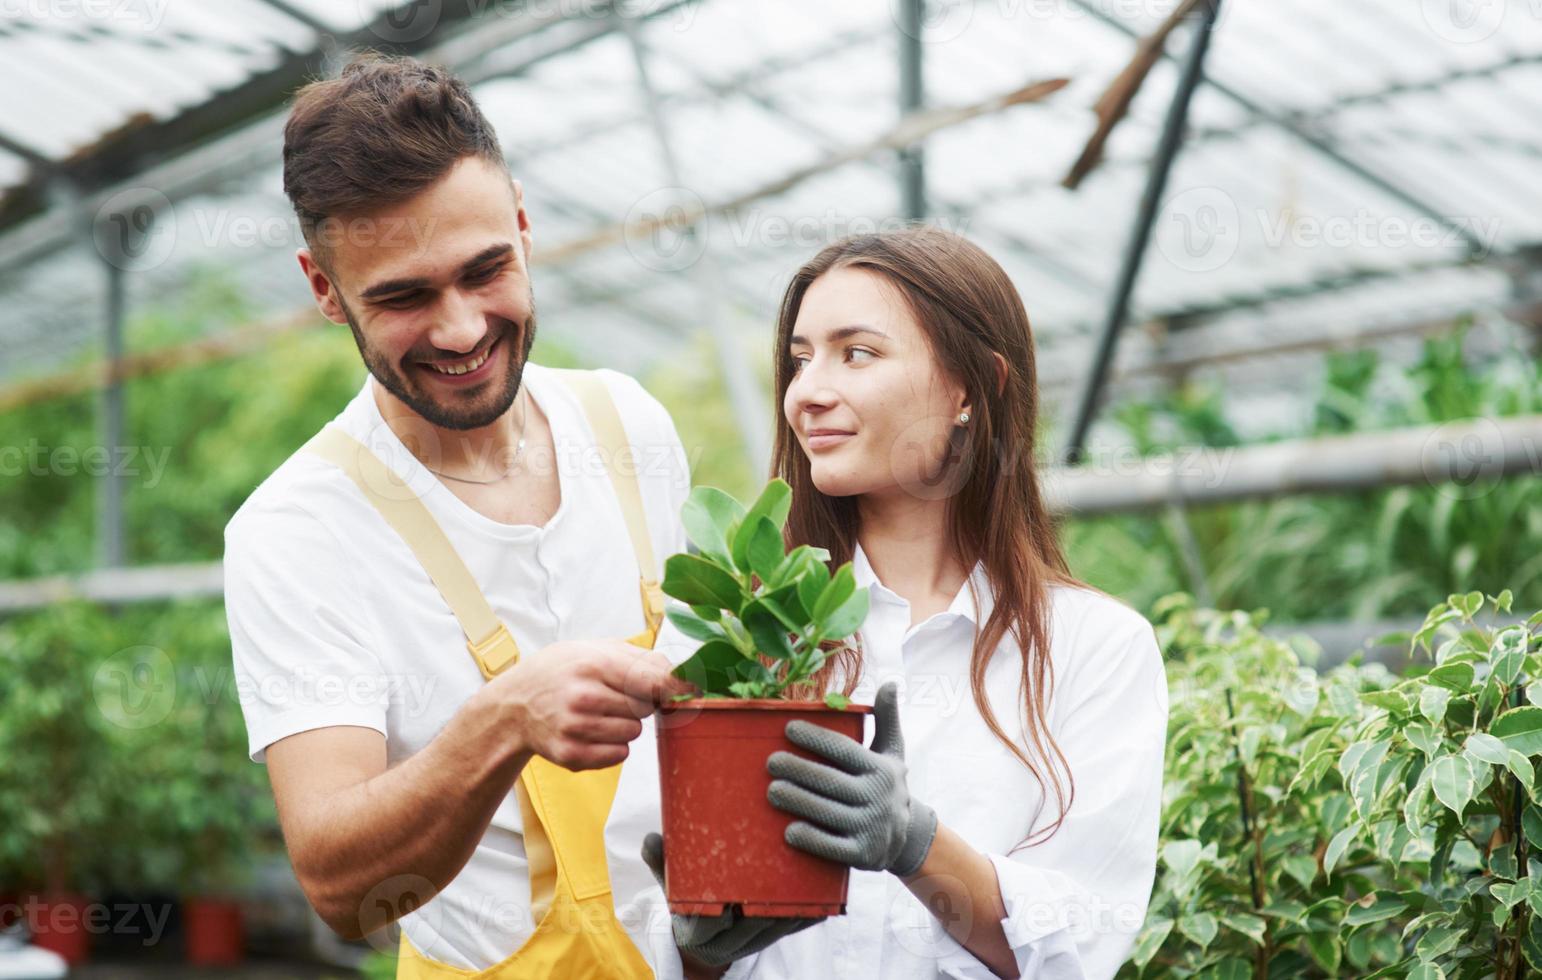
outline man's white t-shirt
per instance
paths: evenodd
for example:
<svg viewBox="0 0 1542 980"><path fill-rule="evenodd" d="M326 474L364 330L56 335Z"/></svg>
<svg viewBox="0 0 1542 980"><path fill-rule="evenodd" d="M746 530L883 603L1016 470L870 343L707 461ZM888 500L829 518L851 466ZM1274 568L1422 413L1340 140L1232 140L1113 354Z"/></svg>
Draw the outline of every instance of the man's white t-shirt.
<svg viewBox="0 0 1542 980"><path fill-rule="evenodd" d="M372 728L384 734L391 765L424 748L484 682L455 617L411 551L342 470L308 453L296 453L260 485L225 528L225 593L237 683L254 761L263 761L266 746L298 732L339 725ZM506 525L484 517L455 496L412 455L384 422L373 397L371 377L335 421L418 492L524 653L564 640L630 637L644 629L636 557L603 459L577 397L547 368L527 363L523 384L550 421L561 488L561 506L546 525ZM510 956L533 932L520 808L512 791L503 801L468 864L432 901L399 921L411 944L434 961L481 970ZM662 894L640 858L641 838L659 827L657 764L650 723L625 765L605 837L618 918L657 972L679 971ZM633 452L657 562L687 548L679 514L691 484L684 452L668 412L631 377L601 370L624 424Z"/></svg>

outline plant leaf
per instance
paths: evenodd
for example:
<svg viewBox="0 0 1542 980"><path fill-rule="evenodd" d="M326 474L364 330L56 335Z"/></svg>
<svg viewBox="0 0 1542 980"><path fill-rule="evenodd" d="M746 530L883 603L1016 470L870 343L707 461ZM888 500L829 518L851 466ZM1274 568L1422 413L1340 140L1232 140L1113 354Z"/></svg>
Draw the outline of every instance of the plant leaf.
<svg viewBox="0 0 1542 980"><path fill-rule="evenodd" d="M705 620L686 609L670 608L665 611L668 618L686 637L700 641L705 641L724 638L724 630L714 623Z"/></svg>
<svg viewBox="0 0 1542 980"><path fill-rule="evenodd" d="M1529 758L1513 750L1509 750L1505 764L1509 770L1521 784L1530 799L1536 803L1535 772L1534 767Z"/></svg>
<svg viewBox="0 0 1542 980"><path fill-rule="evenodd" d="M1475 779L1471 763L1465 756L1445 755L1431 764L1430 785L1438 800L1460 818L1466 805L1472 798L1475 791Z"/></svg>
<svg viewBox="0 0 1542 980"><path fill-rule="evenodd" d="M741 665L758 664L745 658L738 648L725 640L713 640L704 644L689 658L674 669L673 674L693 684L705 694L730 694L730 684L747 678L741 676Z"/></svg>
<svg viewBox="0 0 1542 980"><path fill-rule="evenodd" d="M779 660L789 660L793 652L787 629L772 610L768 608L764 600L758 600L747 605L740 619L753 638L758 652Z"/></svg>
<svg viewBox="0 0 1542 980"><path fill-rule="evenodd" d="M1468 738L1465 745L1464 752L1468 757L1477 762L1505 765L1511 752L1502 741L1492 735L1484 733L1473 733Z"/></svg>
<svg viewBox="0 0 1542 980"><path fill-rule="evenodd" d="M764 515L758 514L745 518L733 540L734 564L742 572L753 572L760 577L760 581L769 583L786 556L782 542L782 532Z"/></svg>
<svg viewBox="0 0 1542 980"><path fill-rule="evenodd" d="M692 489L681 511L681 520L689 538L702 553L726 564L731 561L727 537L729 528L735 520L741 519L745 511L741 503L725 492L712 486L700 486Z"/></svg>
<svg viewBox="0 0 1542 980"><path fill-rule="evenodd" d="M743 597L738 581L728 571L706 558L688 554L676 554L666 560L662 588L665 593L688 604L712 606L737 613Z"/></svg>
<svg viewBox="0 0 1542 980"><path fill-rule="evenodd" d="M1358 824L1343 828L1337 832L1329 843L1326 849L1323 862L1323 868L1325 875L1331 875L1334 868L1358 833Z"/></svg>
<svg viewBox="0 0 1542 980"><path fill-rule="evenodd" d="M1505 743L1507 747L1528 756L1542 754L1542 707L1523 706L1510 709L1498 717L1490 727L1490 733Z"/></svg>
<svg viewBox="0 0 1542 980"><path fill-rule="evenodd" d="M778 532L783 529L790 511L792 493L790 485L780 478L774 478L768 482L757 499L750 507L744 517L744 523L748 525L755 517L762 516L770 520Z"/></svg>
<svg viewBox="0 0 1542 980"><path fill-rule="evenodd" d="M826 618L821 631L826 639L845 639L858 629L866 619L869 608L869 592L864 588L855 592L839 607Z"/></svg>
<svg viewBox="0 0 1542 980"><path fill-rule="evenodd" d="M1434 686L1424 686L1420 694L1420 711L1429 721L1436 725L1440 725L1443 721L1451 692L1446 688Z"/></svg>
<svg viewBox="0 0 1542 980"><path fill-rule="evenodd" d="M823 559L811 563L798 581L797 590L803 606L810 614L810 619L821 595L831 580L831 572Z"/></svg>
<svg viewBox="0 0 1542 980"><path fill-rule="evenodd" d="M856 587L852 565L849 561L839 569L832 577L829 584L824 588L815 604L810 610L812 619L817 623L821 624L854 593Z"/></svg>
<svg viewBox="0 0 1542 980"><path fill-rule="evenodd" d="M1458 693L1466 693L1470 691L1474 678L1474 669L1470 663L1447 663L1433 669L1423 676L1425 681Z"/></svg>

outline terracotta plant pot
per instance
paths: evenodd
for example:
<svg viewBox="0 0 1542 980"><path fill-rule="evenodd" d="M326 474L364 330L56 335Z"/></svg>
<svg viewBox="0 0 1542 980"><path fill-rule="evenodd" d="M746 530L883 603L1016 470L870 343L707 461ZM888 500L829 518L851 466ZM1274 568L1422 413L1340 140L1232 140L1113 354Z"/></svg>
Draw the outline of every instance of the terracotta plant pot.
<svg viewBox="0 0 1542 980"><path fill-rule="evenodd" d="M244 933L241 906L235 901L205 897L186 899L183 904L183 924L186 960L190 965L205 966L233 966L244 960Z"/></svg>
<svg viewBox="0 0 1542 980"><path fill-rule="evenodd" d="M849 868L792 848L784 839L785 828L794 818L772 806L765 796L771 780L765 762L778 749L812 757L785 738L785 726L794 719L805 720L861 741L868 706L855 704L838 711L818 702L747 699L694 699L660 708L657 725L667 897L671 910L678 914L719 915L727 906L740 905L744 915L782 917L844 915Z"/></svg>
<svg viewBox="0 0 1542 980"><path fill-rule="evenodd" d="M88 959L91 937L87 927L87 914L91 900L83 895L71 893L52 893L38 896L28 924L32 927L31 944L56 953L72 966L84 963Z"/></svg>

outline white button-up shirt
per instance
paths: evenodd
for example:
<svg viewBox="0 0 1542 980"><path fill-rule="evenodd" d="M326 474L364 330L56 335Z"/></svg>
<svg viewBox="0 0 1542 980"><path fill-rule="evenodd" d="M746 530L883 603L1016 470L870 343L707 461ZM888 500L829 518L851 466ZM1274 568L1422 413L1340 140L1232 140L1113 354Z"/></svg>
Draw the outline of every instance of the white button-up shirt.
<svg viewBox="0 0 1542 980"><path fill-rule="evenodd" d="M1063 823L1047 841L1019 848L1021 842L1055 822L1060 810L1049 779L1043 787L991 732L974 703L969 680L972 642L992 608L983 566L978 566L947 610L912 626L909 603L879 582L860 547L854 558L856 581L870 589L870 612L862 627L865 664L854 700L870 703L879 684L897 680L911 794L934 808L940 821L989 858L995 869L1007 912L1002 924L1023 978L1111 978L1128 955L1143 922L1155 875L1168 703L1164 665L1150 623L1119 601L1085 588L1053 588L1052 637L1053 690L1048 706L1048 726L1074 777L1075 794ZM929 977L982 978L993 976L893 874L853 870L846 915L828 919L733 965L727 976L756 978L873 977L888 980ZM1001 726L1038 766L1043 764L1023 734L1020 648L1008 633L986 671L986 693ZM976 610L970 585L983 604Z"/></svg>

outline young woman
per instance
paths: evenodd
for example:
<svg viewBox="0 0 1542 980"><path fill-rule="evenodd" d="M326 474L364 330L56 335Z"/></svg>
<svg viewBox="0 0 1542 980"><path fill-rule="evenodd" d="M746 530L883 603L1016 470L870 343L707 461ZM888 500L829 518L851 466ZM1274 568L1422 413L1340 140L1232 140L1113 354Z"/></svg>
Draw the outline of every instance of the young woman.
<svg viewBox="0 0 1542 980"><path fill-rule="evenodd" d="M1038 484L1035 453L1038 412L1033 342L1023 303L1002 268L976 245L944 230L919 228L845 239L828 247L796 273L782 301L776 340L776 388L782 404L775 449L775 471L794 487L788 542L828 548L835 568L849 559L872 604L855 646L832 658L821 682L876 705L870 746L793 722L788 737L823 760L815 763L780 752L770 760L772 802L795 818L786 833L789 844L853 867L846 913L788 933L787 924L765 932L774 942L733 962L729 977L1112 977L1127 956L1143 921L1155 871L1167 711L1165 672L1152 628L1139 614L1071 577Z"/></svg>

